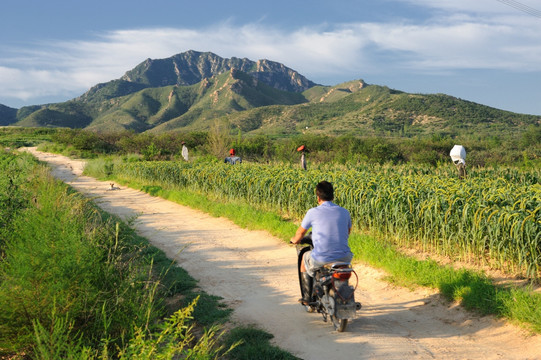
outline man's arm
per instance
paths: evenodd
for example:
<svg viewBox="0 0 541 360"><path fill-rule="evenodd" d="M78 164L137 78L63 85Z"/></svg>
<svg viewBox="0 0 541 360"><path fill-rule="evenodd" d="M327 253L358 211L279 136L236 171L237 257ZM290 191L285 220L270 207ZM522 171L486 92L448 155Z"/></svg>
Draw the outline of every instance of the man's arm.
<svg viewBox="0 0 541 360"><path fill-rule="evenodd" d="M291 238L290 242L295 244L299 243L306 233L307 231L307 229L305 229L301 226L299 226L294 237Z"/></svg>

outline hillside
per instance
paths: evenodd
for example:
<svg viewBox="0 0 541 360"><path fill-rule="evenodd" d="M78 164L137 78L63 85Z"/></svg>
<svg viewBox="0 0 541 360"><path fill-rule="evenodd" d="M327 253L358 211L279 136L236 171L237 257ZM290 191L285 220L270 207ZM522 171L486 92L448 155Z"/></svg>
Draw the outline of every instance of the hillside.
<svg viewBox="0 0 541 360"><path fill-rule="evenodd" d="M311 99L310 103L293 106L276 106L252 109L241 113L228 115L227 119L232 126L248 132L279 135L309 132L314 133L339 135L348 134L360 136L428 136L436 133L444 135L453 135L478 133L495 135L524 129L529 125L539 125L541 120L540 116L518 114L489 107L442 94L423 95L406 93L375 85L367 85L360 80L331 87L316 87L304 92L306 98Z"/></svg>
<svg viewBox="0 0 541 360"><path fill-rule="evenodd" d="M110 131L128 129L134 130L139 132L149 130L157 132L189 127L193 129L201 129L208 128L214 119L232 113L263 106L279 104L288 105L301 103L307 101L302 95L295 93L288 93L271 87L238 70L232 70L222 74L206 79L194 85L186 86L173 85L155 88L148 88L133 94L100 102L98 107L102 110L88 126L89 129L100 131Z"/></svg>
<svg viewBox="0 0 541 360"><path fill-rule="evenodd" d="M17 120L16 116L17 112L17 109L13 108L0 104L0 126L6 126L15 123Z"/></svg>
<svg viewBox="0 0 541 360"><path fill-rule="evenodd" d="M541 123L541 117L508 112L441 94L410 94L376 85L369 85L360 79L333 86L317 85L300 74L282 64L266 60L254 61L236 58L225 59L209 52L189 51L166 59L147 59L119 79L94 86L78 98L62 103L24 107L14 114L14 109L0 106L0 124L9 125L85 128L97 131L132 130L138 132L153 132L206 130L218 119L227 120L233 130L240 129L245 133L287 135L307 132L333 134L411 136L428 135L436 133L454 135L477 132L488 134L506 133Z"/></svg>
<svg viewBox="0 0 541 360"><path fill-rule="evenodd" d="M72 101L62 103L45 105L41 106L28 107L24 107L18 111L17 116L20 120L14 125L20 126L33 127L59 127L82 128L86 127L92 121L92 117L88 114L92 112L84 103Z"/></svg>

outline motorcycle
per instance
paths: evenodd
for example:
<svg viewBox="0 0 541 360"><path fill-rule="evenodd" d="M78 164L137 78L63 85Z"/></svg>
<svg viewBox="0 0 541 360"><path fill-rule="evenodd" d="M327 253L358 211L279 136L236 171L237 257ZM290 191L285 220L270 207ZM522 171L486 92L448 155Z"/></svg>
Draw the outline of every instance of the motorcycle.
<svg viewBox="0 0 541 360"><path fill-rule="evenodd" d="M310 301L306 304L301 304L307 312L317 312L322 314L324 323L330 320L336 331L341 332L345 331L348 321L356 318L356 311L361 309L361 304L355 301L354 292L358 284L358 277L356 273L352 268L350 263L331 263L315 271L314 276L312 280L306 273L301 273L300 269L304 254L314 248L310 234L302 239L300 243L296 245L298 261L298 267L299 283L301 291L301 297L305 298L305 293L310 293L309 297ZM352 275L355 275L356 281L355 288L348 283ZM311 280L312 284L307 283Z"/></svg>

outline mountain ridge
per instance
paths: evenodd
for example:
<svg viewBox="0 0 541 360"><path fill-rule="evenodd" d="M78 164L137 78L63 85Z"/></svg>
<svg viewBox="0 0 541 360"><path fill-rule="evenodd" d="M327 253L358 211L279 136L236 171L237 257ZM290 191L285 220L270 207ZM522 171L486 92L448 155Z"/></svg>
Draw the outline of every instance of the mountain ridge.
<svg viewBox="0 0 541 360"><path fill-rule="evenodd" d="M280 90L292 92L300 92L317 85L297 72L279 63L263 59L256 62L245 58L241 59L234 57L229 59L220 57L212 52L199 52L191 50L165 59L147 59L125 73L121 78L96 85L76 99L84 101L91 101L95 99L107 99L130 94L149 87L160 87L172 85L183 86L189 86L200 82L207 78L218 75L233 69L240 70L265 83Z"/></svg>
<svg viewBox="0 0 541 360"><path fill-rule="evenodd" d="M146 59L118 79L96 85L77 98L61 103L23 107L18 110L0 106L0 124L26 126L60 126L101 131L113 131L132 130L138 132L188 131L209 129L215 121L227 121L231 128L246 132L282 135L301 133L307 131L336 134L375 135L387 134L402 136L428 135L435 132L453 134L471 131L511 130L530 125L540 125L541 116L518 114L493 108L442 94L411 94L377 85L370 85L359 79L332 86L318 85L285 65L265 59L256 61L234 57L227 59L210 52L199 52L191 50L165 59Z"/></svg>

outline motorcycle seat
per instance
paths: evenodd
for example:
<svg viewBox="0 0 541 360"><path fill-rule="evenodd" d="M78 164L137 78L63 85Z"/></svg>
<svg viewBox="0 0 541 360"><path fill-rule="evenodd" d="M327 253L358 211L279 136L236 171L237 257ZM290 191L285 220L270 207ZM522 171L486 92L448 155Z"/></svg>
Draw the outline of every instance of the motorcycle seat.
<svg viewBox="0 0 541 360"><path fill-rule="evenodd" d="M339 262L335 263L330 263L325 265L326 268L329 269L349 269L351 268L351 264L349 263L342 262Z"/></svg>

